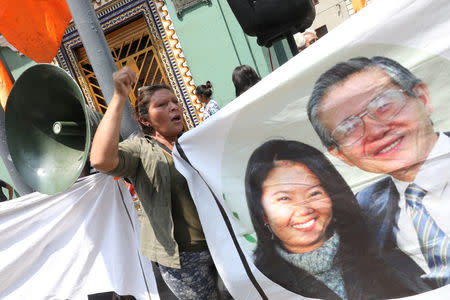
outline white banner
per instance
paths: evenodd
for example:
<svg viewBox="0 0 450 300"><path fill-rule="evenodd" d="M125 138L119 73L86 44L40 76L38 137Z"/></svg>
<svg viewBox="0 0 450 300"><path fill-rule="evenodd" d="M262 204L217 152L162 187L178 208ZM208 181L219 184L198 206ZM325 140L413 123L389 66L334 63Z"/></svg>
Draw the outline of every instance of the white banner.
<svg viewBox="0 0 450 300"><path fill-rule="evenodd" d="M120 295L131 295L139 299L159 299L151 264L139 251L139 224L135 208L129 192L122 180L116 181L111 177L103 174L98 174L83 178L77 182L66 192L51 196L34 193L13 200L0 203L0 299L87 299L88 295L113 291Z"/></svg>
<svg viewBox="0 0 450 300"><path fill-rule="evenodd" d="M409 295L414 299L450 299L450 285L438 288L426 280L427 274L433 273L427 262L426 253L417 246L421 239L414 235L412 244L402 239L403 231L415 232L414 221L397 221L405 218L401 205L405 206L405 199L392 202L392 222L379 224L389 234L395 253L404 257L406 269L396 269L397 260L379 252L377 258L387 263L385 272L381 272L371 279L356 267L353 274L346 274L347 269L355 266L356 262L347 266L342 260L329 278L319 272L295 271L285 268L255 266L256 249L259 242L251 217L245 175L252 153L269 140L294 140L324 152L355 194L394 171L383 172L367 163L361 171L356 161L345 162L346 157L332 156L322 144L307 116L307 105L318 77L338 63L353 58L382 56L399 63L423 82L414 83L410 94L392 79L386 81L387 71L377 74L383 78L371 83L371 72L378 67L372 67L358 73L369 77L349 77L332 87L337 99L352 100L336 93L366 88L368 100L393 99L401 112L396 111L392 118L400 118L415 105L405 102L414 97L422 115L430 115L436 132L444 133L450 129L450 103L448 99L450 80L450 2L446 0L376 0L304 51L303 51L196 128L184 134L179 141L184 157L179 148L174 157L177 167L187 179L202 222L210 250L223 281L235 299L299 299L299 295L317 295L329 299L356 298L350 287L355 286L366 298L391 298L395 295ZM418 131L406 129L411 123L389 125L396 130L397 139L379 145L377 155L386 157L402 150L411 154L427 146L425 137ZM346 106L332 108L341 121L354 114L366 125L351 125L369 131L368 120L363 114L367 110L374 121L374 110L355 102ZM362 214L367 222L367 232L362 231L353 239L360 239L377 234L369 221L382 210L387 202L371 202L360 194L360 201L366 201L371 210L361 207ZM282 242L273 247L277 255L287 257L292 253L278 231L272 228L272 239ZM448 239L450 207L447 199L437 219ZM450 174L449 168L439 171L438 177L444 178L443 191L437 198L449 195L448 181ZM392 270L404 271L403 278L411 283L385 282ZM265 225L272 227L269 211L263 202L262 206ZM359 279L379 283L378 289L357 283ZM333 131L333 138L342 142L340 149L344 152L342 144L349 139ZM295 225L298 232L309 230L309 221ZM333 251L332 238L327 231L326 250ZM335 219L324 221L324 232L328 222L340 223L339 214L333 211ZM414 143L404 136L417 132L418 140ZM440 154L439 163L448 164L448 154ZM410 291L404 292L390 288L403 285ZM448 149L446 138L442 136L439 143ZM327 291L307 287L311 282ZM341 234L338 248L346 243ZM356 144L365 132L349 143ZM341 116L349 108L355 112ZM286 262L279 257L273 263ZM348 200L350 207L357 200ZM397 158L392 164L400 163L401 159ZM431 204L429 210L439 210ZM382 243L375 241L377 248ZM318 262L325 264L323 257ZM248 195L253 187L249 185ZM332 93L330 88L325 95ZM331 118L322 121L331 122Z"/></svg>

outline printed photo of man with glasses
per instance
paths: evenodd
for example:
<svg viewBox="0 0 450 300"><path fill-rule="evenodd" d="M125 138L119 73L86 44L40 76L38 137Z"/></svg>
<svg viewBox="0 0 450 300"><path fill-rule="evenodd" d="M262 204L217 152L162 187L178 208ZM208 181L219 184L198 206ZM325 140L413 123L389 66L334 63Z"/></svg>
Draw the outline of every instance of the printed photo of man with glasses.
<svg viewBox="0 0 450 300"><path fill-rule="evenodd" d="M450 183L450 138L447 133L435 132L430 118L432 111L432 103L426 84L407 69L394 60L384 57L357 57L336 65L321 75L316 82L308 104L308 117L323 143L330 153L349 165L357 167L365 171L389 175L358 193L357 197L362 211L366 218L371 237L378 252L391 267L416 285L418 292L443 286L450 282Z"/></svg>

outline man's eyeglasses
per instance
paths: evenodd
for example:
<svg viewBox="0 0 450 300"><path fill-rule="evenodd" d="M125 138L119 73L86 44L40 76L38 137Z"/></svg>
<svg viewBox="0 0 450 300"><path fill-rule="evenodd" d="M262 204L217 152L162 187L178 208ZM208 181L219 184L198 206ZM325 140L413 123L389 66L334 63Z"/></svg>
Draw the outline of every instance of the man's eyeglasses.
<svg viewBox="0 0 450 300"><path fill-rule="evenodd" d="M363 137L365 130L365 126L362 118L367 115L374 120L381 122L387 122L391 120L402 110L406 103L405 91L400 89L395 90L389 90L381 94L369 102L365 110L360 114L349 117L337 125L331 134L332 139L338 147L349 146L357 142Z"/></svg>

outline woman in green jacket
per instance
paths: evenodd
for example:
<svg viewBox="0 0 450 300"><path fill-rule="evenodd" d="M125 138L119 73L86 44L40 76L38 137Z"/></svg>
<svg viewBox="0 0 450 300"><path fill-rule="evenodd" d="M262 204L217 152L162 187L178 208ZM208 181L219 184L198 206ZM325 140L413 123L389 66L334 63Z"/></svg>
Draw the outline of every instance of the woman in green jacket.
<svg viewBox="0 0 450 300"><path fill-rule="evenodd" d="M119 133L123 109L129 93L136 80L136 75L130 68L126 67L113 74L114 86L114 95L103 118L98 127L93 141L90 158L92 166L102 172L115 176L128 178L134 187L145 211L141 231L141 248L144 255L157 264L166 283L179 299L219 299L219 292L217 286L218 275L209 252L195 206L190 194L186 180L175 168L171 153L176 140L183 130L182 109L175 95L169 87L162 85L147 86L139 89L135 107L136 117L146 137L129 139L119 143Z"/></svg>

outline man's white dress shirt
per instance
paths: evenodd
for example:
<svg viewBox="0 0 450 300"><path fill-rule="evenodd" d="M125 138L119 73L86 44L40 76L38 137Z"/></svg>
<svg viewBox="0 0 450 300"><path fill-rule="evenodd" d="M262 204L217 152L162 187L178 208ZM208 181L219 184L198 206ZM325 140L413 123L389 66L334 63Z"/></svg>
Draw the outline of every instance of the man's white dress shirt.
<svg viewBox="0 0 450 300"><path fill-rule="evenodd" d="M450 137L440 132L437 142L424 163L421 167L414 181L418 185L427 191L427 193L422 201L423 204L438 226L450 237ZM430 272L427 262L421 251L418 236L414 226L410 210L412 209L406 204L405 197L405 191L410 182L405 182L392 178L400 195L399 210L396 215L396 225L394 229L398 247L412 258L426 273Z"/></svg>

